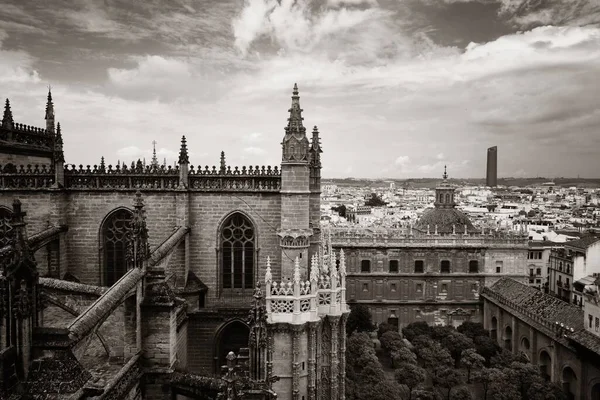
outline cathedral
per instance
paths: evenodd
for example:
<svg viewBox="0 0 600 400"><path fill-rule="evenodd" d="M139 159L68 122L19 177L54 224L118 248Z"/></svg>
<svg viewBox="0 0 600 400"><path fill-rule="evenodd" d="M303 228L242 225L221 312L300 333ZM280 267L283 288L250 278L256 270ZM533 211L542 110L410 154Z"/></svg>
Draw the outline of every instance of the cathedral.
<svg viewBox="0 0 600 400"><path fill-rule="evenodd" d="M52 95L48 93L44 129L16 122L7 99L0 130L0 399L288 399L292 400L343 399L345 375L346 263L344 252L333 248L332 234L320 228L321 152L319 132L315 125L309 141L303 121L298 89L295 84L283 141L281 166L229 166L222 152L219 166L191 166L185 136L182 140L176 167L138 162L116 165L75 166L65 163L61 126L56 120Z"/></svg>

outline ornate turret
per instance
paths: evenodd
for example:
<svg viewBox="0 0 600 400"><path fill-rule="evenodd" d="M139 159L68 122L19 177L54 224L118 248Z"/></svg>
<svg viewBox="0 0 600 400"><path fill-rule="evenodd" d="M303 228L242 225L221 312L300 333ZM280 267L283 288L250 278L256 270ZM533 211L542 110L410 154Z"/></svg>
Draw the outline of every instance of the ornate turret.
<svg viewBox="0 0 600 400"><path fill-rule="evenodd" d="M7 97L5 104L4 112L1 125L4 128L8 129L12 129L14 124L12 113L9 100Z"/></svg>
<svg viewBox="0 0 600 400"><path fill-rule="evenodd" d="M133 267L141 268L143 263L149 256L148 232L144 207L144 203L139 189L136 193L133 203L134 208L132 226L132 237L129 249L129 258Z"/></svg>
<svg viewBox="0 0 600 400"><path fill-rule="evenodd" d="M282 143L281 188L282 201L281 206L281 221L279 233L280 240L282 267L281 273L288 276L292 275L294 268L294 258L298 257L300 261L300 269L303 273L308 272L309 251L310 241L314 231L311 227L311 178L311 170L309 162L309 143L303 123L302 110L299 103L298 86L294 84L291 107L289 111L288 125L285 129L285 135Z"/></svg>
<svg viewBox="0 0 600 400"><path fill-rule="evenodd" d="M51 89L49 87L48 94L45 115L46 124L46 128L48 132L54 132L54 124L55 118L53 102L51 93Z"/></svg>
<svg viewBox="0 0 600 400"><path fill-rule="evenodd" d="M314 126L312 134L311 146L309 151L310 155L310 164L311 168L317 168L320 170L322 168L320 155L323 151L322 150L320 142L319 133L317 126Z"/></svg>
<svg viewBox="0 0 600 400"><path fill-rule="evenodd" d="M448 177L447 171L445 165L442 182L435 188L435 196L434 209L425 212L414 227L414 229L423 233L432 234L472 234L478 232L465 214L456 209L455 197L455 188L447 181Z"/></svg>
<svg viewBox="0 0 600 400"><path fill-rule="evenodd" d="M291 113L288 119L288 125L285 129L285 135L282 143L283 149L283 163L288 162L308 162L309 155L308 153L309 143L306 134L306 130L303 124L302 109L300 108L298 86L294 84L291 109L287 110Z"/></svg>
<svg viewBox="0 0 600 400"><path fill-rule="evenodd" d="M187 147L186 140L185 136L182 136L178 164L179 162L179 184L180 188L188 188L189 159Z"/></svg>
<svg viewBox="0 0 600 400"><path fill-rule="evenodd" d="M309 220L310 225L314 230L314 235L311 237L309 250L312 255L318 248L320 236L319 232L321 212L320 208L321 204L321 156L322 150L320 142L319 132L317 126L314 126L312 133L312 138L309 151L310 179L310 194L309 205L310 211Z"/></svg>

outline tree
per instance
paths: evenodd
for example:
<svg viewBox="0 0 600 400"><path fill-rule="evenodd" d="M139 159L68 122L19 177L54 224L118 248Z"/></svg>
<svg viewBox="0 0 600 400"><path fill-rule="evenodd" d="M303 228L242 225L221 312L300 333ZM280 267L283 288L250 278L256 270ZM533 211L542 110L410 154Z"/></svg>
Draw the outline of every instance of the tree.
<svg viewBox="0 0 600 400"><path fill-rule="evenodd" d="M436 397L435 393L429 390L424 390L418 389L413 392L413 394L414 400L436 400Z"/></svg>
<svg viewBox="0 0 600 400"><path fill-rule="evenodd" d="M451 326L435 326L431 328L431 338L440 342L451 334L456 333L456 330Z"/></svg>
<svg viewBox="0 0 600 400"><path fill-rule="evenodd" d="M467 370L467 383L471 383L471 374L472 370L476 370L483 367L485 362L485 358L477 353L475 349L470 348L463 351L461 357L461 366Z"/></svg>
<svg viewBox="0 0 600 400"><path fill-rule="evenodd" d="M451 399L451 393L453 388L465 383L464 374L460 371L452 368L444 367L440 367L435 370L432 376L432 380L434 384L439 387L443 388L447 390L447 394L446 398L449 400Z"/></svg>
<svg viewBox="0 0 600 400"><path fill-rule="evenodd" d="M377 207L381 207L386 205L387 203L380 198L376 193L371 193L371 197L365 202L365 206Z"/></svg>
<svg viewBox="0 0 600 400"><path fill-rule="evenodd" d="M529 363L513 362L509 367L504 369L503 371L508 381L513 382L520 393L522 398L528 398L527 395L532 384L537 383L542 383L543 379L541 376L539 368Z"/></svg>
<svg viewBox="0 0 600 400"><path fill-rule="evenodd" d="M463 351L470 348L474 348L474 344L473 341L463 334L458 332L452 332L451 334L445 337L442 341L442 345L448 349L455 363L455 367L458 367L460 365L460 361L461 355Z"/></svg>
<svg viewBox="0 0 600 400"><path fill-rule="evenodd" d="M382 381L375 384L357 384L356 389L356 398L359 400L381 400L398 399L402 397L401 389L397 383L384 378Z"/></svg>
<svg viewBox="0 0 600 400"><path fill-rule="evenodd" d="M386 323L382 323L378 325L378 329L377 334L378 338L382 338L380 337L385 333L389 331L393 331L397 332L397 328L394 325Z"/></svg>
<svg viewBox="0 0 600 400"><path fill-rule="evenodd" d="M472 400L472 396L470 390L465 386L460 386L453 391L451 396L451 400Z"/></svg>
<svg viewBox="0 0 600 400"><path fill-rule="evenodd" d="M420 321L411 323L402 329L402 333L404 337L411 342L418 336L425 335L423 336L431 337L431 328L426 322Z"/></svg>
<svg viewBox="0 0 600 400"><path fill-rule="evenodd" d="M402 338L398 332L393 331L389 331L385 333L380 337L381 347L389 353L390 353L406 346Z"/></svg>
<svg viewBox="0 0 600 400"><path fill-rule="evenodd" d="M419 336L419 340L414 341L420 345L415 345L416 353L418 357L421 361L423 366L428 369L432 369L440 367L449 367L453 365L453 360L448 350L437 342L427 338L421 340Z"/></svg>
<svg viewBox="0 0 600 400"><path fill-rule="evenodd" d="M458 325L457 331L472 339L479 336L489 336L489 331L484 329L483 324L469 321L464 321L459 327Z"/></svg>
<svg viewBox="0 0 600 400"><path fill-rule="evenodd" d="M482 400L487 400L487 396L494 382L499 381L505 380L504 375L500 369L494 368L486 368L484 367L476 373L474 377L475 381L481 384L484 391L484 399Z"/></svg>
<svg viewBox="0 0 600 400"><path fill-rule="evenodd" d="M399 365L403 363L417 364L417 355L407 347L403 347L398 350L393 352L390 354L392 361L392 365Z"/></svg>
<svg viewBox="0 0 600 400"><path fill-rule="evenodd" d="M425 370L417 365L408 363L403 363L398 366L395 372L395 379L399 384L407 386L409 395L409 400L412 400L412 391L417 387L425 382L427 376Z"/></svg>
<svg viewBox="0 0 600 400"><path fill-rule="evenodd" d="M489 366L491 358L497 354L500 350L500 347L488 336L477 336L473 339L475 348L479 354L483 356L486 360L486 364Z"/></svg>
<svg viewBox="0 0 600 400"><path fill-rule="evenodd" d="M331 210L338 213L338 215L344 218L346 218L346 215L347 209L345 205L341 205L339 206L335 206L331 207Z"/></svg>
<svg viewBox="0 0 600 400"><path fill-rule="evenodd" d="M507 350L502 350L490 359L490 366L497 368L505 368L509 367L512 363L517 361L517 357Z"/></svg>
<svg viewBox="0 0 600 400"><path fill-rule="evenodd" d="M350 314L349 314L346 325L346 331L347 335L351 335L354 331L361 332L369 332L374 331L375 327L372 321L372 317L370 312L367 306L362 304L356 304L351 306Z"/></svg>

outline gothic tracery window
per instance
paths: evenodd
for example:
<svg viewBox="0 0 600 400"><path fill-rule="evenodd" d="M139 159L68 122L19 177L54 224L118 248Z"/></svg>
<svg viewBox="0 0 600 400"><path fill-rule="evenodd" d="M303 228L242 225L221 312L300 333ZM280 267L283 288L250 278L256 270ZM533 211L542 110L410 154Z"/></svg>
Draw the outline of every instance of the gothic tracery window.
<svg viewBox="0 0 600 400"><path fill-rule="evenodd" d="M237 213L229 217L223 225L220 236L222 253L221 261L222 281L222 287L225 289L250 289L254 287L255 231L250 221L241 214Z"/></svg>
<svg viewBox="0 0 600 400"><path fill-rule="evenodd" d="M132 221L133 215L131 211L126 209L118 209L108 216L101 227L102 239L103 269L102 281L104 286L111 286L123 276L127 270L127 249L128 243L132 229Z"/></svg>

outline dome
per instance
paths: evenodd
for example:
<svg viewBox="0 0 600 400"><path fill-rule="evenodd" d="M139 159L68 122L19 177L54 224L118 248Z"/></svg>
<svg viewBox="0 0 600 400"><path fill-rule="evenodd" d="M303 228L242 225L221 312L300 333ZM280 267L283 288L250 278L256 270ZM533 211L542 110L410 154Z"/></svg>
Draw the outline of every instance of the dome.
<svg viewBox="0 0 600 400"><path fill-rule="evenodd" d="M472 234L478 232L466 215L460 211L454 208L437 208L425 211L414 227L414 229L427 234L429 227L429 233L434 234L437 226L437 234L450 234L454 233L459 234L464 234L466 225L467 233Z"/></svg>

